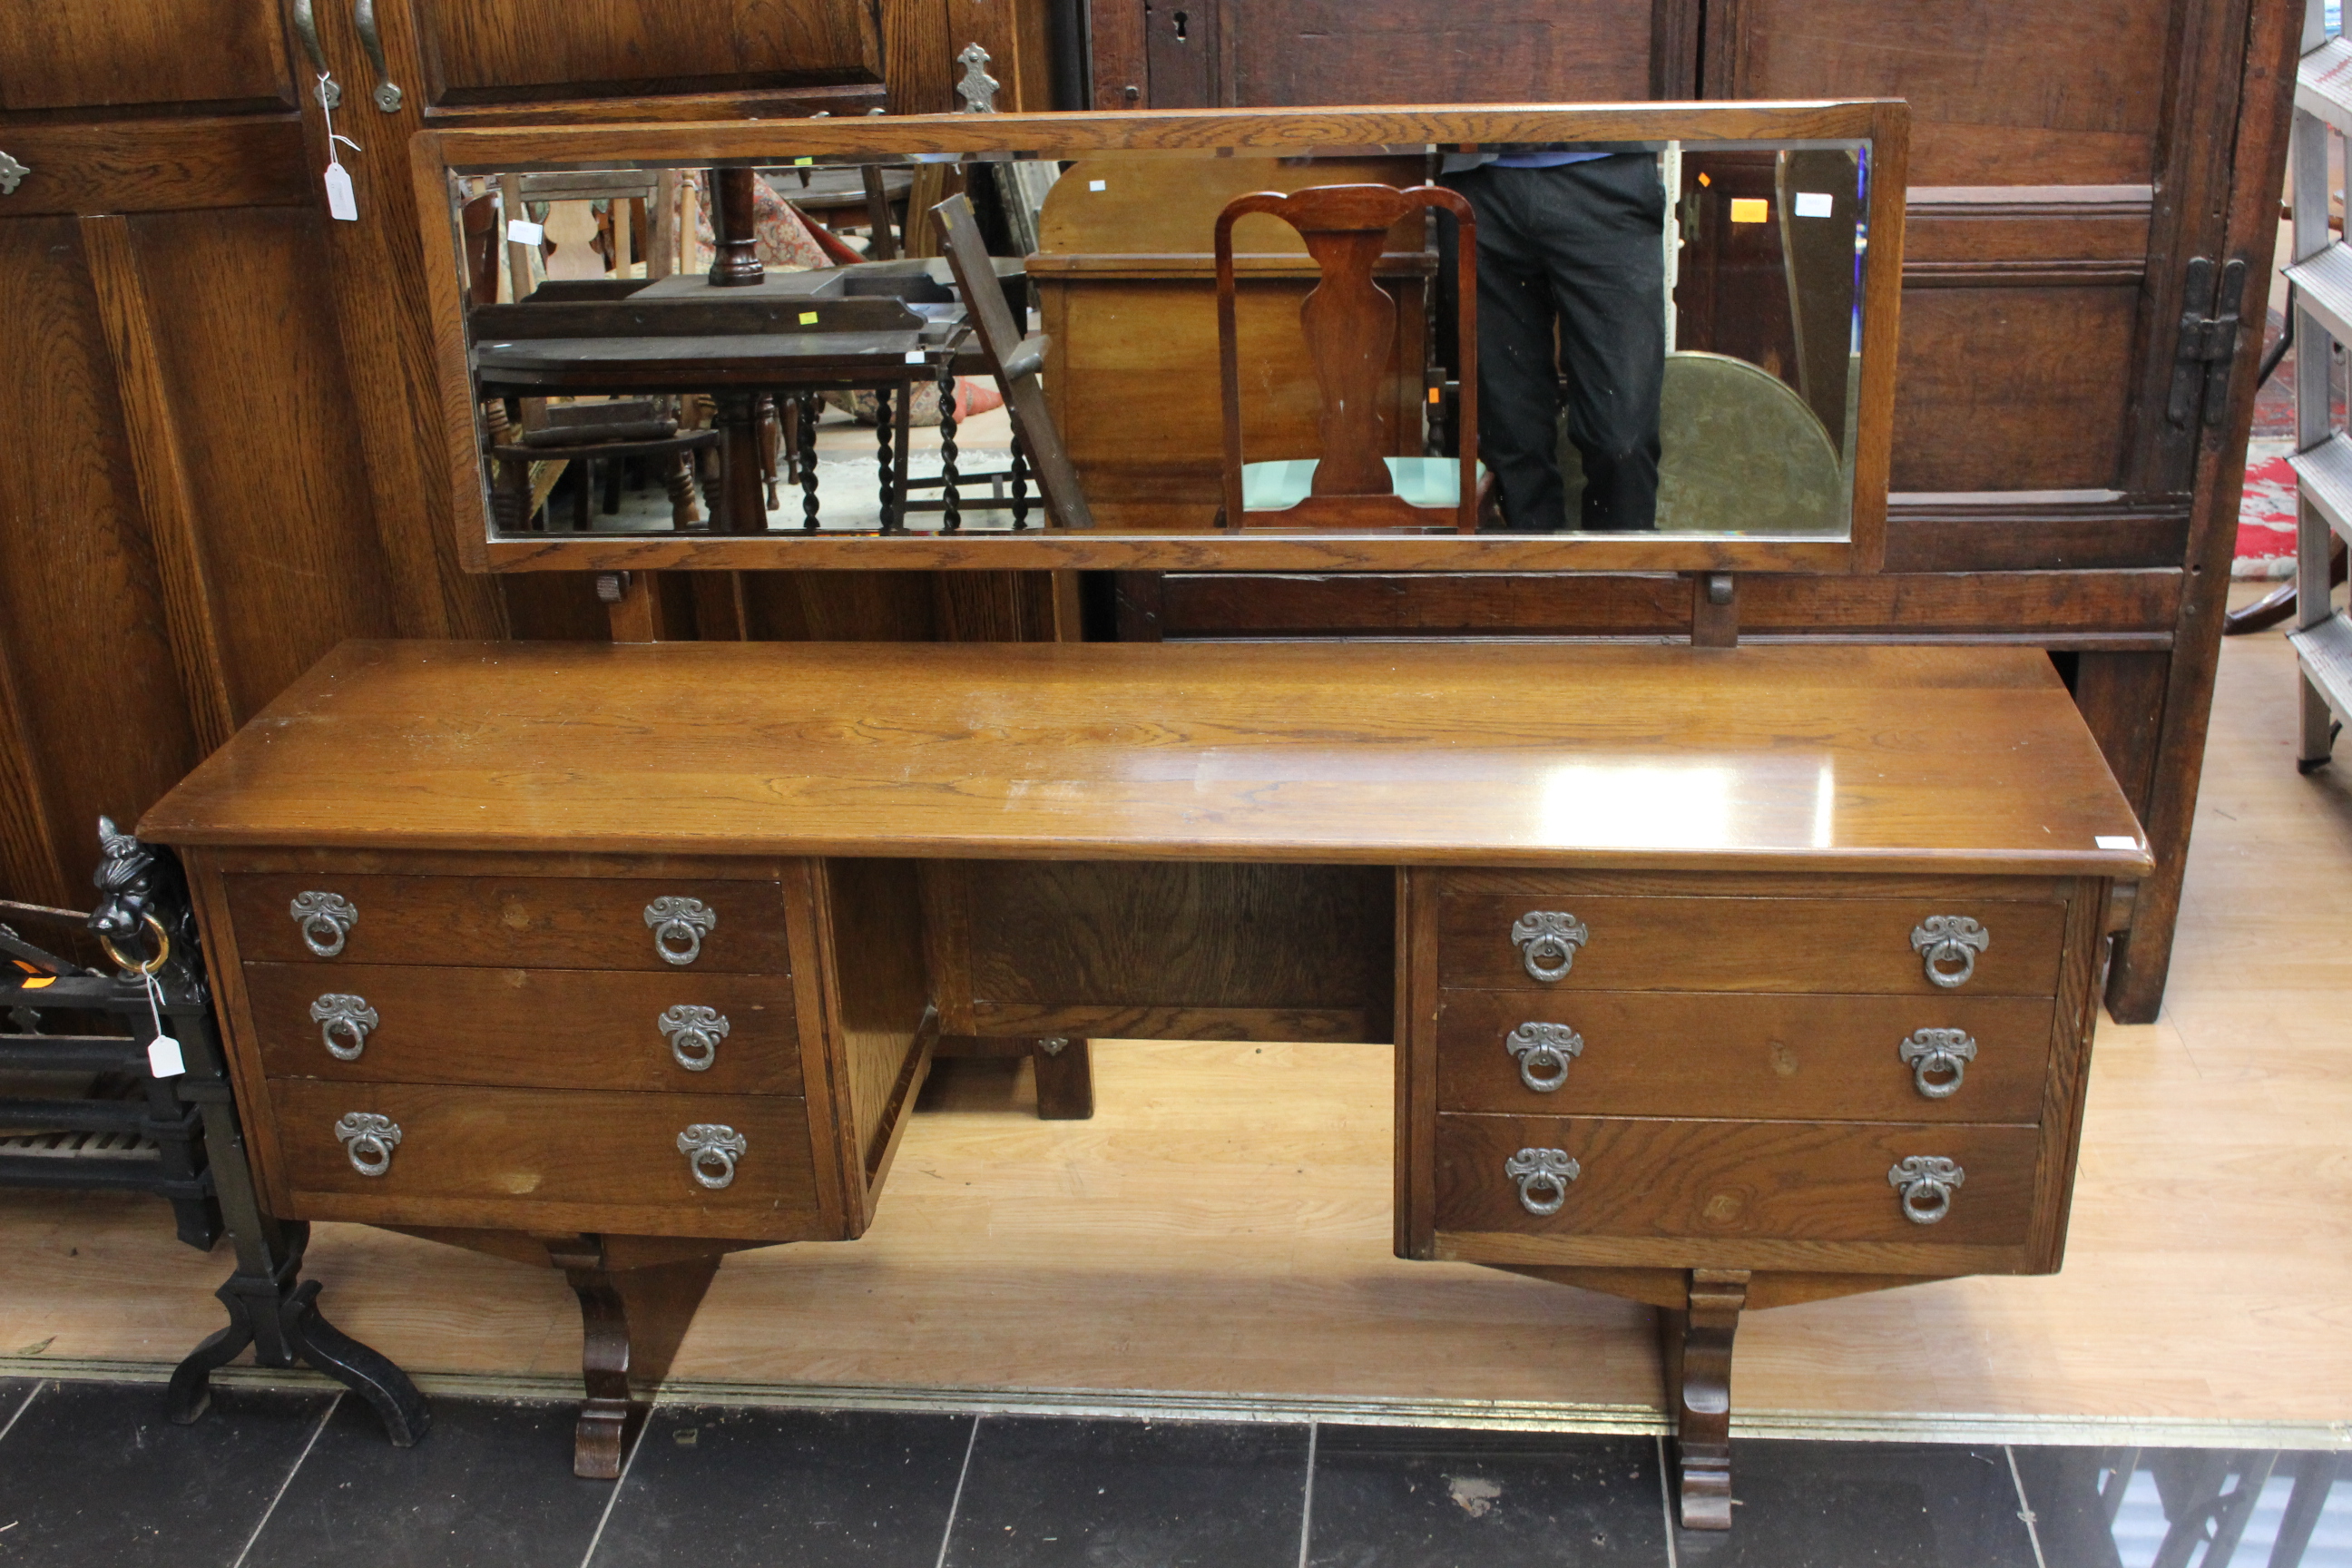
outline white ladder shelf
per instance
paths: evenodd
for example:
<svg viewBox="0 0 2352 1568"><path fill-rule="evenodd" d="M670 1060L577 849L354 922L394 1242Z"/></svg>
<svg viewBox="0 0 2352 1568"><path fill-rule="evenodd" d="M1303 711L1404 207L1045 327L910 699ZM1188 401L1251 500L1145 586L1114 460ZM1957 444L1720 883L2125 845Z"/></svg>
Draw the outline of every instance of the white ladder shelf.
<svg viewBox="0 0 2352 1568"><path fill-rule="evenodd" d="M2294 315L2298 451L2290 460L2298 480L2296 626L2287 635L2297 654L2302 689L2299 764L2306 773L2328 762L2337 724L2352 721L2352 620L2331 607L2330 557L2333 537L2352 541L2352 436L2333 426L2332 347L2352 343L2352 247L2330 237L2330 132L2352 136L2352 42L2326 36L2323 0L2309 0L2297 83L2290 159L2294 264L2288 268Z"/></svg>

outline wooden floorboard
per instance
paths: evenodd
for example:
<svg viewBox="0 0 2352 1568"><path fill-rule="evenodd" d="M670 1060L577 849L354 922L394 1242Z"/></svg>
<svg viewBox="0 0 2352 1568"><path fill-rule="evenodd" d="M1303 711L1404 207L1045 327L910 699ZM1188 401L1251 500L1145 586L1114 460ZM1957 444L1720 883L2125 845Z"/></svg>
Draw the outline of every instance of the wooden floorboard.
<svg viewBox="0 0 2352 1568"><path fill-rule="evenodd" d="M1167 1391L1293 1399L1525 1400L1654 1405L1655 1358L1644 1308L1463 1266L1401 1262L1389 1256L1391 1066L1387 1047L1110 1043L1097 1047L1097 1115L1089 1122L1037 1122L1025 1063L944 1062L898 1157L875 1227L861 1243L773 1248L729 1258L674 1368L696 1382ZM2100 1027L2067 1267L2057 1278L1958 1281L1759 1314L1740 1332L1738 1405L1754 1410L2329 1422L2352 1415L2352 761L2306 780L2294 772L2293 663L2278 636L2227 646L2169 997L2158 1025ZM152 1200L0 1192L0 1356L172 1361L222 1321L210 1294L230 1266L173 1243L166 1211ZM550 1374L578 1367L577 1314L555 1276L356 1226L320 1226L310 1266L340 1325L417 1372Z"/></svg>

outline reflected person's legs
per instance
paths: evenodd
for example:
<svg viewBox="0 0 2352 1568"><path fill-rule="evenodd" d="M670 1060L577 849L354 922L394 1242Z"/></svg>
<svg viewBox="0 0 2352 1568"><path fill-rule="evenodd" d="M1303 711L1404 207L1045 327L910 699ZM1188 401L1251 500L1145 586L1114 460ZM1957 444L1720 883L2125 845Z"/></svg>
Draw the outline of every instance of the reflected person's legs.
<svg viewBox="0 0 2352 1568"><path fill-rule="evenodd" d="M1489 177L1511 182L1526 194L1517 205L1546 266L1559 321L1559 353L1566 378L1570 438L1580 454L1586 477L1580 528L1596 531L1654 530L1660 451L1660 401L1664 357L1663 228L1665 199L1654 156L1633 153L1551 168L1492 170Z"/></svg>
<svg viewBox="0 0 2352 1568"><path fill-rule="evenodd" d="M1470 201L1477 221L1478 457L1496 476L1507 530L1528 532L1557 531L1566 526L1563 483L1558 464L1559 377L1553 355L1555 331L1553 300L1545 260L1529 237L1517 188L1496 179L1503 172L1481 167L1443 180Z"/></svg>

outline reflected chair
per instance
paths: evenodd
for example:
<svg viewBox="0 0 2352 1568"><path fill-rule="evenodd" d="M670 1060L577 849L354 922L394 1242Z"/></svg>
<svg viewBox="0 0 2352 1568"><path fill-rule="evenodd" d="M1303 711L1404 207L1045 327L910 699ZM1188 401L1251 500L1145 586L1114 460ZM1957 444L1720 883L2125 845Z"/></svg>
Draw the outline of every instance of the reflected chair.
<svg viewBox="0 0 2352 1568"><path fill-rule="evenodd" d="M1466 199L1442 187L1349 184L1244 195L1225 205L1216 222L1214 246L1224 441L1223 526L1431 531L1445 526L1465 535L1476 531L1483 472L1476 460L1475 217ZM1320 279L1301 306L1300 318L1320 394L1318 458L1246 463L1243 454L1234 225L1253 213L1280 217L1299 233L1319 270ZM1393 403L1397 304L1372 277L1392 226L1412 212L1440 207L1458 219L1462 411L1457 458L1389 456L1381 448L1397 443L1381 416L1383 403Z"/></svg>

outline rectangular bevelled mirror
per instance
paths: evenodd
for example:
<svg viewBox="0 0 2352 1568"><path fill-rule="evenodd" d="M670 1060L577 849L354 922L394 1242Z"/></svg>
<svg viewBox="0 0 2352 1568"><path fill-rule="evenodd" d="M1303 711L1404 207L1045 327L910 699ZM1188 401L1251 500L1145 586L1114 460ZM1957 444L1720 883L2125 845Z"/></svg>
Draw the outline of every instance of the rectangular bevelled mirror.
<svg viewBox="0 0 2352 1568"><path fill-rule="evenodd" d="M1882 520L1902 220L1903 106L1871 103L927 117L445 132L417 138L461 541L470 564L496 569L708 566L1863 570L1875 565Z"/></svg>

